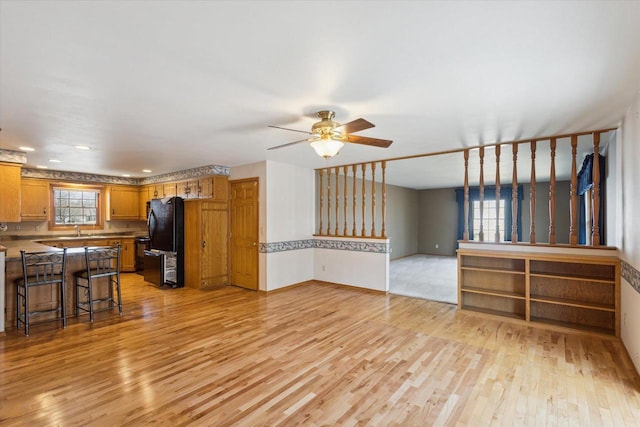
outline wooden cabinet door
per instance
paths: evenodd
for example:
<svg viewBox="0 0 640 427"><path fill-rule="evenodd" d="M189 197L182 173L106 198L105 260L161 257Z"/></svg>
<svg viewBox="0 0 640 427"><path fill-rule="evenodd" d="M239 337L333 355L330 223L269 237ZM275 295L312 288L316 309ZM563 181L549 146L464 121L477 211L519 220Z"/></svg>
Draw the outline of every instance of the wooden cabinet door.
<svg viewBox="0 0 640 427"><path fill-rule="evenodd" d="M107 213L107 220L136 220L139 216L139 192L137 187L129 186L111 186L110 189L108 198L109 206Z"/></svg>
<svg viewBox="0 0 640 427"><path fill-rule="evenodd" d="M20 211L21 201L20 181L21 183L21 167L19 164L7 163L0 163L0 222L19 222L21 219Z"/></svg>
<svg viewBox="0 0 640 427"><path fill-rule="evenodd" d="M229 197L228 178L229 177L221 175L217 175L213 177L213 199L220 201L228 201Z"/></svg>
<svg viewBox="0 0 640 427"><path fill-rule="evenodd" d="M204 199L208 199L213 198L213 193L214 189L213 184L213 177L208 177L204 178L200 178L198 183L199 187L199 198Z"/></svg>
<svg viewBox="0 0 640 427"><path fill-rule="evenodd" d="M149 185L143 186L139 188L139 203L138 214L139 219L146 220L147 210L146 211L147 206L147 202L148 202L152 199L151 195L153 191Z"/></svg>
<svg viewBox="0 0 640 427"><path fill-rule="evenodd" d="M161 197L173 197L177 195L177 187L175 182L173 183L168 183L162 184L162 186L163 192L162 190L163 196Z"/></svg>
<svg viewBox="0 0 640 427"><path fill-rule="evenodd" d="M197 180L193 180L191 181L183 181L176 183L176 195L185 199L194 199L199 198L199 184Z"/></svg>
<svg viewBox="0 0 640 427"><path fill-rule="evenodd" d="M121 271L126 272L131 272L135 271L135 243L134 239L122 239L121 244Z"/></svg>
<svg viewBox="0 0 640 427"><path fill-rule="evenodd" d="M49 201L50 189L48 181L36 179L22 179L21 184L21 219L24 221L47 220L48 218L47 214L49 206Z"/></svg>

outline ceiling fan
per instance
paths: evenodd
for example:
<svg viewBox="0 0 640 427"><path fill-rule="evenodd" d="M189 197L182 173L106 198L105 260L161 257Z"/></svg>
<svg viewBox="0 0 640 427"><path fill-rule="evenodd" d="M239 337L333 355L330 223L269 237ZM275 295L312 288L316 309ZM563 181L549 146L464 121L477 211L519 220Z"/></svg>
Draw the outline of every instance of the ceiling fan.
<svg viewBox="0 0 640 427"><path fill-rule="evenodd" d="M374 127L375 125L364 119L360 118L344 124L333 121L335 113L329 110L323 110L316 113L321 120L313 124L311 132L269 125L269 127L279 129L304 133L312 136L304 139L268 148L268 150L272 150L282 148L303 142L310 142L310 144L317 154L328 159L336 155L346 142L386 148L392 144L392 140L387 140L353 135L353 133Z"/></svg>

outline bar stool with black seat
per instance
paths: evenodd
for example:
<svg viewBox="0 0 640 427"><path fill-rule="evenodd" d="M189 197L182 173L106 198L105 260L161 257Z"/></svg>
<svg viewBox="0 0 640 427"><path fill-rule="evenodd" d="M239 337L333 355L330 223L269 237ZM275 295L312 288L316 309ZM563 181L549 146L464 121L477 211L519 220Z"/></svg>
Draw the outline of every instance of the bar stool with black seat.
<svg viewBox="0 0 640 427"><path fill-rule="evenodd" d="M16 327L20 330L20 323L24 324L24 332L27 337L30 331L31 317L50 312L58 313L57 317L42 319L42 321L62 321L63 329L67 326L66 315L65 279L66 269L67 248L60 251L32 252L20 251L21 255L23 275L15 280L16 288ZM53 301L39 301L38 303L41 307L36 310L32 310L32 303L30 303L30 293L37 287L50 286L57 287L57 300L53 308ZM43 309L43 305L49 307Z"/></svg>
<svg viewBox="0 0 640 427"><path fill-rule="evenodd" d="M84 247L86 268L75 273L75 285L76 317L83 311L89 313L90 321L94 322L94 312L112 309L117 307L120 315L122 314L122 304L120 282L120 257L121 247L119 243L115 246L101 247ZM108 292L96 285L106 280L108 284ZM95 304L108 303L106 306L96 309Z"/></svg>

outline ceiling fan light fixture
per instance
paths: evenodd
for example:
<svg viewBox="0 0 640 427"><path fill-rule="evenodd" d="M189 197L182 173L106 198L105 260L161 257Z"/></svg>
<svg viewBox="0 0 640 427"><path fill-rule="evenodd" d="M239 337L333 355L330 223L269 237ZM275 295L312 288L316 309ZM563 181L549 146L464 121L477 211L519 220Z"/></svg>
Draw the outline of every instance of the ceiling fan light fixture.
<svg viewBox="0 0 640 427"><path fill-rule="evenodd" d="M310 143L311 146L319 156L323 157L326 159L330 158L336 155L344 145L343 141L332 139L320 139Z"/></svg>

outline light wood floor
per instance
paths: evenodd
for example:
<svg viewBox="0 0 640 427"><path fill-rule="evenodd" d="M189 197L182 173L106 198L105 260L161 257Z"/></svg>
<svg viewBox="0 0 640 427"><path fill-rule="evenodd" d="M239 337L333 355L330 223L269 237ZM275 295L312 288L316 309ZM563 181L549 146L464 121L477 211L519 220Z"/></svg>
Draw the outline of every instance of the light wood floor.
<svg viewBox="0 0 640 427"><path fill-rule="evenodd" d="M28 339L13 329L0 339L0 425L221 425L470 425L640 425L640 381L620 342L611 338L557 332L489 319L457 311L453 305L315 283L266 294L231 287L217 290L158 289L143 282L141 276L130 274L124 280L125 315L99 313L93 326L85 316L64 330L51 323L33 327Z"/></svg>

